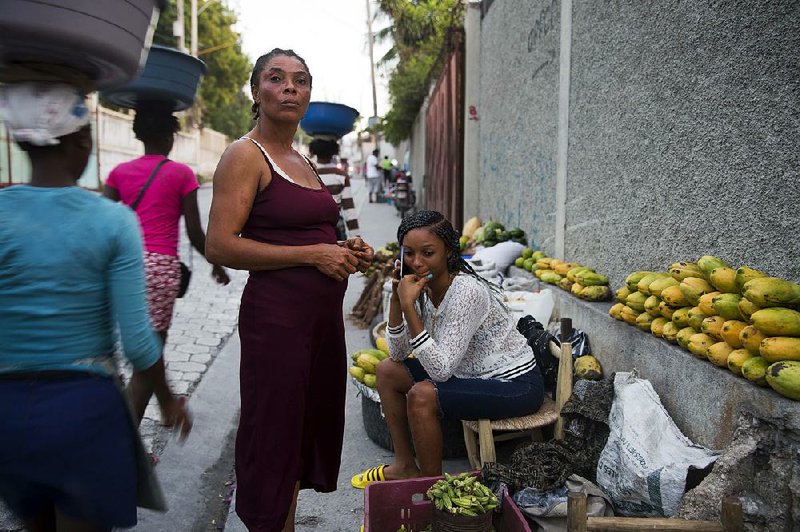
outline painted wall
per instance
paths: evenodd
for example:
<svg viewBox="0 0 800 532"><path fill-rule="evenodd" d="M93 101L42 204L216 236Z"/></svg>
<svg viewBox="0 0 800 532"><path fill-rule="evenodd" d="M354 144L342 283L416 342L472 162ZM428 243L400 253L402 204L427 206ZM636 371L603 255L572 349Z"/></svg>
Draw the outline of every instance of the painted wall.
<svg viewBox="0 0 800 532"><path fill-rule="evenodd" d="M572 20L567 174L565 259L588 264L611 276L613 286L619 286L627 273L638 269L664 269L669 263L714 253L735 266L746 264L786 278L800 279L800 239L797 234L800 174L800 4L791 0L728 0L643 2L609 0L573 3ZM558 106L561 5L560 0L495 0L482 21L480 126L481 156L480 214L529 230L533 243L554 254L556 149Z"/></svg>

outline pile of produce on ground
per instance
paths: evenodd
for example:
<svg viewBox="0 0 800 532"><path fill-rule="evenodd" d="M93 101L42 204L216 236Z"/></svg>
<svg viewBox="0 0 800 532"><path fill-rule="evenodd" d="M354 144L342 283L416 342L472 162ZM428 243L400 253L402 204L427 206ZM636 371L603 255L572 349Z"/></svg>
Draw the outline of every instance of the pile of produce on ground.
<svg viewBox="0 0 800 532"><path fill-rule="evenodd" d="M617 303L608 311L611 316L680 346L695 355L761 386L768 386L787 397L800 401L800 285L745 266L735 269L718 258L707 255L694 262L674 262L666 272L637 271L628 276L623 287L616 291Z"/></svg>
<svg viewBox="0 0 800 532"><path fill-rule="evenodd" d="M524 248L520 257L514 261L514 265L532 273L543 282L554 285L582 299L589 301L605 301L611 297L611 292L608 286L608 278L604 275L597 273L593 269L575 262L569 262L558 259L547 257L543 251L535 251L530 248Z"/></svg>
<svg viewBox="0 0 800 532"><path fill-rule="evenodd" d="M397 242L391 242L376 250L372 263L364 273L368 279L362 292L351 312L351 317L355 324L363 328L369 327L376 315L382 312L383 294L383 285L386 279L393 271L395 260L399 258L399 246Z"/></svg>
<svg viewBox="0 0 800 532"><path fill-rule="evenodd" d="M513 241L527 246L527 239L525 233L521 228L517 227L507 230L503 224L495 221L489 221L482 225L479 218L473 217L464 224L459 242L462 252L472 251L476 245L481 245L485 247L491 247L500 242L509 241Z"/></svg>
<svg viewBox="0 0 800 532"><path fill-rule="evenodd" d="M378 349L362 349L350 354L354 365L349 368L349 373L353 378L371 388L375 389L376 377L376 367L380 362L388 357L389 352L387 343L385 338L377 338Z"/></svg>
<svg viewBox="0 0 800 532"><path fill-rule="evenodd" d="M478 481L476 477L465 472L453 477L445 472L445 478L437 481L427 490L426 495L433 502L435 509L457 515L461 515L474 517L492 511L498 504L497 497L490 489Z"/></svg>

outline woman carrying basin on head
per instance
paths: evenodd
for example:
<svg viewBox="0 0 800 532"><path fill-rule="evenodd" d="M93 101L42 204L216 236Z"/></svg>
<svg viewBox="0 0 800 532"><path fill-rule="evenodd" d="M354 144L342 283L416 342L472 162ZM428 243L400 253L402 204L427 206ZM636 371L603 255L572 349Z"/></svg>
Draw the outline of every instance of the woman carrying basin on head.
<svg viewBox="0 0 800 532"><path fill-rule="evenodd" d="M214 179L214 192L206 244L207 256L212 262L251 271L240 306L239 327L241 342L241 415L236 439L237 513L251 531L294 531L294 515L298 489L311 488L325 493L336 489L343 437L346 361L342 304L348 276L369 266L374 251L359 238L337 241L335 230L340 210L310 162L292 147L293 137L310 101L312 78L305 61L292 50L275 49L257 60L250 81L256 125L247 135L230 145L220 160Z"/></svg>

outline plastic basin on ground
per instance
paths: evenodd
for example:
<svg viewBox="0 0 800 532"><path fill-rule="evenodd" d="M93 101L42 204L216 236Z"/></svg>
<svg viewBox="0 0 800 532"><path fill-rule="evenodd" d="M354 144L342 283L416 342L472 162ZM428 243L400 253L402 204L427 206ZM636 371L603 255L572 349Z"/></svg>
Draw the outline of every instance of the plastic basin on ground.
<svg viewBox="0 0 800 532"><path fill-rule="evenodd" d="M141 75L127 85L101 92L102 97L113 104L127 108L135 108L137 103L143 101L173 101L173 111L180 111L192 107L201 78L208 70L202 61L188 54L172 48L154 45L151 49L144 69Z"/></svg>
<svg viewBox="0 0 800 532"><path fill-rule="evenodd" d="M0 5L0 70L11 70L14 63L27 62L64 65L86 73L94 79L96 88L108 88L124 84L137 76L144 64L160 9L165 5L165 0L128 0L124 2L89 0L1 0Z"/></svg>
<svg viewBox="0 0 800 532"><path fill-rule="evenodd" d="M359 114L357 110L342 104L327 102L311 102L304 117L300 122L300 126L308 135L332 135L337 137L342 137L353 130L355 121Z"/></svg>

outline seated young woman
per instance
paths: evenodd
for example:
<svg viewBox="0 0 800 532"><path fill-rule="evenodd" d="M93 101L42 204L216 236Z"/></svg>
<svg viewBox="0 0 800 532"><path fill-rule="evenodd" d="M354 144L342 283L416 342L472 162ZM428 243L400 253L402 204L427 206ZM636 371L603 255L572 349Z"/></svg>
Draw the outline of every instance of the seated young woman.
<svg viewBox="0 0 800 532"><path fill-rule="evenodd" d="M421 211L405 217L396 234L404 256L396 271L387 326L387 339L391 356L377 366L377 388L394 447L394 463L371 468L353 477L350 483L360 489L373 481L442 475L442 417L469 420L485 418L497 419L527 415L538 411L543 401L543 382L532 350L516 327L515 319L504 302L499 288L478 276L460 255L458 235L445 217L437 211Z"/></svg>

